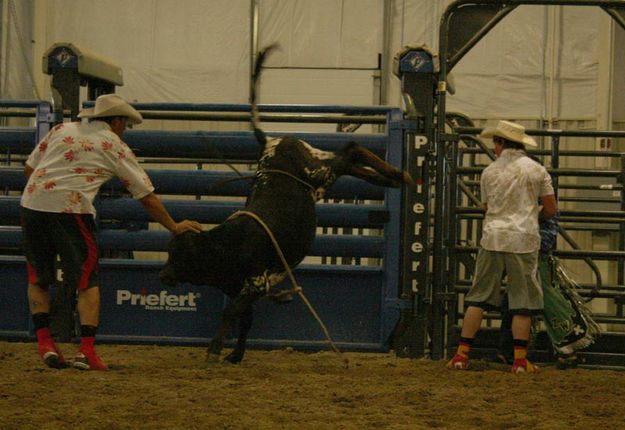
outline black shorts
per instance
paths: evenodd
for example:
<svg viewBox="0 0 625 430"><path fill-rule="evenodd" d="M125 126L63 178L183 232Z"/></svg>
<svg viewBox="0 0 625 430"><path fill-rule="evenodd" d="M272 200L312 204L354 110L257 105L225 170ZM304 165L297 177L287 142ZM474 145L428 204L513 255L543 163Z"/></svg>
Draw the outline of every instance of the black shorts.
<svg viewBox="0 0 625 430"><path fill-rule="evenodd" d="M63 273L64 282L81 290L97 286L98 258L98 251L94 219L91 214L77 214L55 213L36 211L22 207L21 219L23 239L23 250L27 261L28 277L29 284L46 288L56 281L56 256L60 256L60 267Z"/></svg>

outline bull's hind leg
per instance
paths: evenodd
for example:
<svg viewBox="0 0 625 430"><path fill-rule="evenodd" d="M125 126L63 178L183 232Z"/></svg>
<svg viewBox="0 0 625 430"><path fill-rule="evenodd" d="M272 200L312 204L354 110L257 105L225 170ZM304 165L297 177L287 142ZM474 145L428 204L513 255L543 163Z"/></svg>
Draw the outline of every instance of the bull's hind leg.
<svg viewBox="0 0 625 430"><path fill-rule="evenodd" d="M246 347L246 342L249 331L250 331L253 319L254 305L249 305L239 317L238 332L238 337L237 342L233 350L229 355L225 357L224 361L227 361L233 364L237 364L241 362L244 356Z"/></svg>
<svg viewBox="0 0 625 430"><path fill-rule="evenodd" d="M216 334L208 345L208 362L218 362L223 348L223 342L226 335L233 325L236 318L239 318L242 323L238 342L233 352L234 356L230 358L230 355L227 360L234 363L238 363L242 359L245 348L245 343L252 320L252 305L258 298L262 296L262 292L255 289L244 289L225 307L220 324ZM240 334L244 332L243 336Z"/></svg>

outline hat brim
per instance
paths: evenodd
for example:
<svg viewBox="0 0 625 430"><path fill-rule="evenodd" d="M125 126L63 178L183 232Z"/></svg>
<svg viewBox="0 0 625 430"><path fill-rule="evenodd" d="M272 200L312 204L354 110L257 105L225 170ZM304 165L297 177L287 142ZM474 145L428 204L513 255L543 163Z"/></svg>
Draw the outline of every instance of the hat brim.
<svg viewBox="0 0 625 430"><path fill-rule="evenodd" d="M496 136L501 137L507 140L515 142L534 147L538 146L536 141L530 136L524 133L521 141L515 137L504 133L500 130L495 127L489 127L485 128L479 136L483 138L492 138Z"/></svg>
<svg viewBox="0 0 625 430"><path fill-rule="evenodd" d="M127 118L128 123L135 125L142 123L143 119L140 113L131 106L127 104L125 105L115 106L110 109L95 114L95 108L87 108L82 110L78 115L79 118L97 118L117 116L121 116Z"/></svg>
<svg viewBox="0 0 625 430"><path fill-rule="evenodd" d="M77 117L82 118L89 118L93 116L94 112L94 108L87 108L82 110L81 110L77 116Z"/></svg>

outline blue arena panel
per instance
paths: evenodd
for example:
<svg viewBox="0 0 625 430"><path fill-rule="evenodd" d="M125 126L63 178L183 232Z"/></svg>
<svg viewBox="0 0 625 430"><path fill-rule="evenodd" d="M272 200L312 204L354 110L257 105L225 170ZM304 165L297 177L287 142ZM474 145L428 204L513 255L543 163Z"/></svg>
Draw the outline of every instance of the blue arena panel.
<svg viewBox="0 0 625 430"><path fill-rule="evenodd" d="M383 258L386 242L383 236L341 235L326 235L317 235L314 241L309 256L364 257ZM153 231L141 230L131 231L124 229L101 229L98 233L98 244L101 250L149 251L156 252L165 250L172 234L166 231ZM17 225L8 227L0 227L0 248L11 249L19 249L22 240L21 229Z"/></svg>
<svg viewBox="0 0 625 430"><path fill-rule="evenodd" d="M24 338L29 336L30 322L30 314L27 296L27 289L28 281L25 260L23 257L15 256L1 256L0 261L0 337L7 338Z"/></svg>
<svg viewBox="0 0 625 430"><path fill-rule="evenodd" d="M384 257L384 248L385 242L383 236L341 235L326 235L320 234L315 238L309 255L316 256L369 257L380 258ZM101 248L119 250L156 251L165 250L172 234L166 231L149 231L143 230L135 231L107 229L99 232L98 243Z"/></svg>
<svg viewBox="0 0 625 430"><path fill-rule="evenodd" d="M186 284L173 288L161 285L158 279L158 271L162 265L158 263L123 261L103 259L100 266L102 313L98 339L118 342L201 343L208 340L214 334L227 298L216 288ZM300 266L295 273L298 282L328 328L335 341L359 349L382 349L379 316L382 306L380 301L382 270L378 268L349 266L322 267L318 266ZM326 339L317 322L299 297L295 297L293 303L278 306L265 298L257 304L254 323L250 335L250 344L278 344L315 348ZM289 288L290 284L286 281L274 288Z"/></svg>
<svg viewBox="0 0 625 430"><path fill-rule="evenodd" d="M9 152L13 154L28 155L36 145L36 136L37 132L35 128L25 127L18 127L10 128L0 127L0 151L5 152Z"/></svg>
<svg viewBox="0 0 625 430"><path fill-rule="evenodd" d="M122 262L103 258L100 263L101 303L101 320L99 333L111 339L146 337L156 340L181 337L204 337L215 331L220 318L223 305L223 295L218 289L185 285L174 288L163 286L158 279L158 271L163 265L158 263L126 261Z"/></svg>
<svg viewBox="0 0 625 430"><path fill-rule="evenodd" d="M253 173L245 173L243 178L234 172L225 172L205 170L182 170L170 169L164 170L146 169L148 174L159 195L163 195L218 196L248 196L253 180ZM344 176L338 179L334 185L326 192L325 198L340 199L383 200L385 191L383 187L375 186L356 178ZM0 167L0 184L6 189L13 191L21 191L25 187L26 181L22 168L8 167ZM103 186L102 192L117 193L123 192L119 179L114 178Z"/></svg>
<svg viewBox="0 0 625 430"><path fill-rule="evenodd" d="M198 158L220 160L257 160L259 155L259 145L252 132L242 131L171 131L149 130L130 130L124 133L124 140L132 149L138 157L147 157ZM355 141L383 158L386 150L387 142L386 136L378 134L320 133L287 133L297 138L301 139L322 150L333 151L351 141ZM281 137L286 133L272 132L267 132L268 137Z"/></svg>
<svg viewBox="0 0 625 430"><path fill-rule="evenodd" d="M258 107L259 112L284 113L334 113L354 115L383 115L397 109L396 108L384 106L358 106L334 105L293 104L260 104ZM251 110L251 105L247 104L222 104L200 103L130 103L136 110L163 111L188 112L234 112L249 113ZM87 101L83 103L83 107L93 107L95 103L92 101Z"/></svg>
<svg viewBox="0 0 625 430"><path fill-rule="evenodd" d="M300 266L295 272L297 282L302 286L304 293L326 325L334 341L344 344L376 344L380 348L385 339L380 339L380 318L381 309L380 296L382 292L382 272L380 268L357 266ZM325 337L318 323L300 298L296 296L291 304L278 306L267 300L260 301L257 306L256 317L250 335L250 339L287 340L297 341L302 346L306 341L315 342L323 342ZM290 283L286 280L275 288L290 288Z"/></svg>
<svg viewBox="0 0 625 430"><path fill-rule="evenodd" d="M382 228L388 221L388 210L386 206L381 204L329 204L317 203L318 227ZM230 201L184 200L164 200L163 203L175 219L195 219L204 223L213 224L221 222L236 211L243 208L243 202ZM145 222L149 221L149 217L145 212L139 202L130 198L96 200L95 205L100 219L112 219L128 221ZM4 222L19 225L20 210L19 197L0 196L0 218Z"/></svg>
<svg viewBox="0 0 625 430"><path fill-rule="evenodd" d="M385 205L364 204L360 205L354 204L329 204L319 203L317 206L318 226L334 226L372 228L378 228L384 226L386 209ZM243 209L244 202L196 200L164 200L163 203L175 219L195 219L200 222L212 224L221 222L237 210ZM140 203L134 200L126 198L112 199L102 200L100 205L96 207L101 218L106 219L120 219L134 221L147 221L149 217L142 208Z"/></svg>
<svg viewBox="0 0 625 430"><path fill-rule="evenodd" d="M0 108L36 108L43 103L39 100L20 100L0 99Z"/></svg>

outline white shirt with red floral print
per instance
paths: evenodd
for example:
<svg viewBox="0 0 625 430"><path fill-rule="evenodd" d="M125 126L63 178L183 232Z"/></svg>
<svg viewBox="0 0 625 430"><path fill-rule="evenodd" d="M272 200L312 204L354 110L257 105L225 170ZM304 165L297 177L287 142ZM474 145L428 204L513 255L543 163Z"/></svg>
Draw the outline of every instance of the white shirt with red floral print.
<svg viewBox="0 0 625 430"><path fill-rule="evenodd" d="M155 190L143 167L139 165L133 152L111 129L107 123L100 121L80 122L58 124L39 143L30 155L26 162L34 170L29 179L21 199L21 205L26 208L46 212L65 213L96 214L93 202L100 186L116 175L134 198L141 199Z"/></svg>

